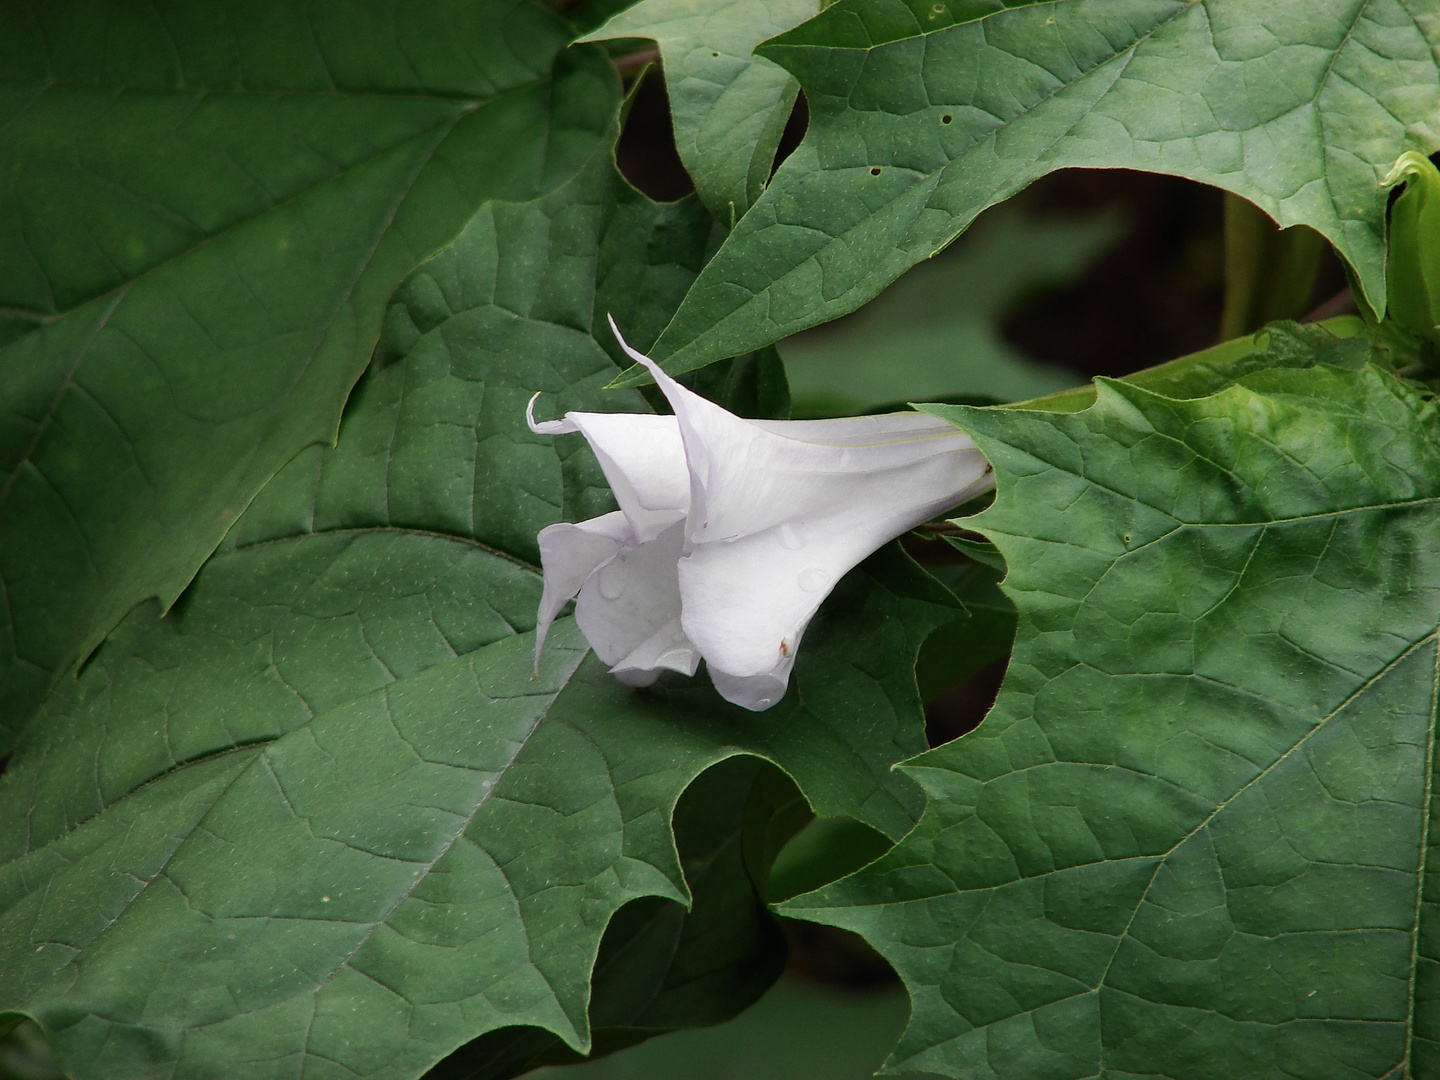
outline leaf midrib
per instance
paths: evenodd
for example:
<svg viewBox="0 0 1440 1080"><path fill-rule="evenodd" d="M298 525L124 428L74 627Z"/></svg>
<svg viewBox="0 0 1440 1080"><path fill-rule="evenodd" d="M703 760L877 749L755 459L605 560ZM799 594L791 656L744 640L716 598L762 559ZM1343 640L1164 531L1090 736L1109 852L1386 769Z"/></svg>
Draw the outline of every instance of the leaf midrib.
<svg viewBox="0 0 1440 1080"><path fill-rule="evenodd" d="M489 554L506 560L538 577L542 575L542 569L519 557L471 536L418 528L386 524L386 525L342 527L322 529L280 537L275 537L237 545L216 557L223 558L234 553L298 541L317 536L380 533L395 533L421 536L469 544Z"/></svg>
<svg viewBox="0 0 1440 1080"><path fill-rule="evenodd" d="M393 225L394 218L421 174L458 124L472 109L449 118L443 123L432 125L378 151L268 207L259 213L242 218L180 252L166 258L112 289L96 295L65 311L48 317L46 323L0 347L0 358L10 348L29 339L33 334L89 305L110 297L111 305L77 351L76 358L55 392L28 446L0 487L0 506L6 500L16 477L31 460L58 408L84 362L95 337L108 322L134 285L212 244L341 178L354 169L380 159L408 143L434 136L437 130L444 130L398 193L390 212L377 230L375 241L366 250L356 273L335 307L319 327L315 342L291 383L292 387L308 370L335 319L372 263L374 255Z"/></svg>
<svg viewBox="0 0 1440 1080"><path fill-rule="evenodd" d="M182 250L168 256L113 287L88 297L66 309L49 312L9 305L0 310L41 320L41 325L10 341L0 350L0 354L52 323L68 317L89 304L124 291L140 281L253 223L273 214L358 169L375 162L409 143L432 135L441 128L450 128L422 164L422 170L433 158L434 154L461 120L482 108L496 103L513 94L518 94L551 84L554 78L548 75L534 81L505 89L487 98L443 98L465 106L443 120L423 127L400 139L359 158L251 214L240 217ZM291 96L286 93L270 96ZM389 95L375 95L387 99Z"/></svg>
<svg viewBox="0 0 1440 1080"><path fill-rule="evenodd" d="M501 782L536 732L550 718L550 713L589 650L577 650L578 658L568 674L550 697L550 701L539 711L524 738L513 742L513 752L503 765L494 771L496 780L481 794L469 815L455 827L452 835L434 858L416 866L421 868L407 888L374 919L356 925L368 925L368 929L351 950L323 976L317 977L315 986L308 992L313 996L347 966L381 926L385 924L398 908L433 871L435 867L466 832L481 810L500 788ZM163 862L105 923L103 927L85 942L83 948L91 947L120 922L135 903L154 883L162 878L169 880L166 870L199 829L203 829L203 822L235 784L259 762L263 762L276 782L277 789L287 806L291 806L289 797L265 755L265 748L308 727L321 717L330 715L338 710L352 707L359 697L310 717L295 728L281 736L209 754L166 771L110 805L115 806L124 799L159 780L190 766L238 752L259 748L259 753L236 772L211 799L206 808L178 841ZM398 680L369 693L387 696L391 689L403 680ZM490 646L482 646L478 649L441 663L452 663L481 651ZM56 838L20 857L24 858L47 847L63 837ZM50 979L66 965L62 965L45 978ZM433 669L433 665L412 677L421 676ZM243 1009L227 1019L247 1014ZM489 645L498 645L509 639L501 639ZM96 814L84 820L89 821L100 815ZM296 820L303 820L299 814L295 814Z"/></svg>
<svg viewBox="0 0 1440 1080"><path fill-rule="evenodd" d="M131 787L118 797L101 805L95 812L72 822L66 830L51 837L41 844L27 849L15 858L24 858L63 840L87 824L145 790L186 769L244 750L262 749L307 726L319 717L350 706L362 698L375 693L383 693L408 679L423 675L437 666L433 664L417 672L390 681L381 686L333 704L319 714L310 709L311 715L295 727L277 736L241 742L176 762ZM319 536L388 533L413 535L468 544L494 557L502 559L538 577L543 571L516 557L473 538L420 529L378 526L330 529L275 538L237 547L215 557L220 560L243 551L302 541ZM451 663L509 639L502 637L438 663ZM513 631L511 636L524 636Z"/></svg>
<svg viewBox="0 0 1440 1080"><path fill-rule="evenodd" d="M783 41L765 43L777 48L839 52L870 52L893 44L923 39L935 34L944 33L958 27L981 23L996 17L1016 12L1074 2L1074 0L1035 0L1021 5L1006 6L994 11L980 13L969 18L958 20L945 26L927 30L923 29L908 35L891 38L881 42L872 42L864 46L855 46L801 42L792 43Z"/></svg>
<svg viewBox="0 0 1440 1080"><path fill-rule="evenodd" d="M1155 866L1130 915L1125 927L1118 936L1109 960L1092 990L1096 992L1103 987L1133 923L1167 860L1191 839L1202 831L1221 813L1290 758L1328 725L1332 720L1426 643L1440 641L1440 626L1409 644L1378 670L1363 680L1360 685L1326 714L1318 718L1311 728L1266 766L1224 799L1218 802L1213 810L1169 848L1156 856ZM1410 935L1412 947L1412 962L1409 973L1410 994L1407 1003L1405 1060L1410 1057L1415 971L1413 960L1418 940L1418 926L1421 908L1417 902L1415 923ZM1423 888L1425 850L1422 845L1420 865L1417 869L1417 901ZM1427 760L1433 752L1434 732L1432 723L1427 742ZM1104 1068L1105 1046L1102 1038L1099 1044L1100 1068ZM1428 823L1430 808L1427 801L1421 808L1422 820ZM1434 684L1432 680L1432 712L1433 716ZM1427 772L1426 789L1428 795L1430 784ZM1440 663L1440 650L1437 650L1437 663ZM1333 1021L1347 1018L1331 1017Z"/></svg>
<svg viewBox="0 0 1440 1080"><path fill-rule="evenodd" d="M216 95L308 99L313 98L338 98L366 100L429 101L482 104L512 91L550 81L548 74L530 81L499 88L489 95L480 96L455 92L392 91L378 90L372 91L281 88L270 90L199 85L170 85L116 82L92 82L70 79L9 77L0 78L0 84L38 86L44 89L52 86L115 91L139 91L207 96Z"/></svg>
<svg viewBox="0 0 1440 1080"><path fill-rule="evenodd" d="M1404 1037L1404 1051L1401 1063L1397 1068L1402 1076L1410 1076L1414 1041L1415 1011L1420 944L1420 925L1424 908L1424 894L1430 854L1430 832L1434 779L1437 706L1440 702L1440 647L1437 647L1432 676L1430 718L1426 739L1425 770L1421 822L1420 855L1416 872L1415 913L1410 934L1411 944Z"/></svg>
<svg viewBox="0 0 1440 1080"><path fill-rule="evenodd" d="M1428 642L1440 643L1440 626L1407 645L1323 716L1319 717L1306 732L1265 767L1223 799L1192 828L1166 849L1153 853L1092 860L1034 874L1018 876L999 885L987 885L977 889L953 889L887 902L891 905L929 902L937 897L972 892L994 893L998 888L1019 882L1045 878L1058 871L1101 865L1154 860L1154 867L1122 930L1117 934L1111 956L1096 981L1080 990L1043 1003L1040 1007L1049 1007L1063 1001L1096 993L1102 988L1133 923L1166 861L1247 791L1251 789L1299 750L1358 698ZM1017 1010L975 1026L972 1030L980 1030L1036 1010L1032 1008ZM1440 649L1437 649L1436 685L1440 685ZM1428 801L1429 781L1427 773L1427 800L1422 812L1428 824ZM1423 849L1417 891L1423 887ZM1412 960L1419 936L1412 930ZM1427 751L1434 753L1433 723ZM1413 992L1415 967L1412 961L1410 979ZM1410 1029L1407 1017L1407 1056L1410 1044ZM1103 1069L1104 1047L1100 1046L1100 1058ZM1432 714L1436 690L1432 687ZM973 817L973 810L963 817ZM1417 904L1417 926L1420 910ZM1413 1009L1413 993L1410 1002Z"/></svg>

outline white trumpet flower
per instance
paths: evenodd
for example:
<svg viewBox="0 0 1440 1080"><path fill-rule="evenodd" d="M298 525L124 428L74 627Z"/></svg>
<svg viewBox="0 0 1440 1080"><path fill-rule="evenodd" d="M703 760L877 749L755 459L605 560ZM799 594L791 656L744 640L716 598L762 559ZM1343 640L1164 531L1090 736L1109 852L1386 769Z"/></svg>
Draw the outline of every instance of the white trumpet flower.
<svg viewBox="0 0 1440 1080"><path fill-rule="evenodd" d="M539 434L581 433L590 442L621 509L584 522L551 525L538 534L545 582L537 626L537 660L550 624L577 592L576 619L592 649L629 686L648 686L666 669L693 675L702 657L718 693L735 704L759 712L782 698L807 624L840 578L883 543L993 486L993 473L971 439L943 420L917 412L814 421L745 420L683 387L646 356L627 346L611 319L611 328L627 354L650 371L675 415L567 413L562 420L535 422L533 397L526 412L531 430Z"/></svg>

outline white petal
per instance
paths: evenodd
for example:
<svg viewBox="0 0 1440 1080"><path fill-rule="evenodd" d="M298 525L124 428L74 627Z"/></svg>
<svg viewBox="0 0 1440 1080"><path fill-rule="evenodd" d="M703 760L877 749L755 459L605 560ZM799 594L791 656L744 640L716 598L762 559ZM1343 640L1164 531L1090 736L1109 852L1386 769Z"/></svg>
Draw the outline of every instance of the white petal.
<svg viewBox="0 0 1440 1080"><path fill-rule="evenodd" d="M931 492L940 510L962 501L972 481L971 472L987 468L970 437L939 418L915 412L815 421L754 421L742 419L680 385L649 358L626 345L611 321L611 326L626 352L649 370L674 410L692 478L688 538L691 543L739 538L769 529L790 520L823 517L834 507L863 499L856 486L858 476L874 477L868 486L879 493L899 482L904 488L897 500L903 506ZM933 470L912 473L919 463L967 451L966 465L941 468L943 474L956 474L957 482L936 478ZM991 486L986 479L976 491Z"/></svg>
<svg viewBox="0 0 1440 1080"><path fill-rule="evenodd" d="M671 405L682 441L690 492L687 521L687 543L696 530L702 530L707 519L706 492L712 448L719 453L731 452L744 459L746 443L760 431L733 414L679 384L648 357L633 348L625 341L612 317L607 316L612 332L625 352L649 371ZM697 423L701 429L714 428L725 432L719 439L707 439L704 433L697 431Z"/></svg>
<svg viewBox="0 0 1440 1080"><path fill-rule="evenodd" d="M634 542L633 533L623 513L618 511L578 523L559 523L546 527L538 535L543 574L543 590L537 618L535 657L537 670L543 645L549 629L558 613L596 571L615 557L624 546Z"/></svg>
<svg viewBox="0 0 1440 1080"><path fill-rule="evenodd" d="M696 542L678 567L686 634L699 648L713 674L717 670L738 678L787 673L808 622L840 577L888 540L990 486L991 474L978 450L955 450L903 467L822 480L817 486L834 496L828 505L814 507L814 492L793 494L791 506L810 501L812 511L763 530L729 540Z"/></svg>
<svg viewBox="0 0 1440 1080"><path fill-rule="evenodd" d="M576 621L596 654L630 685L649 685L663 668L694 674L700 656L681 630L681 599L676 568L683 545L683 524L677 522L652 541L625 547L589 577L581 589L576 608Z"/></svg>
<svg viewBox="0 0 1440 1080"><path fill-rule="evenodd" d="M649 370L675 410L690 472L691 492L686 554L678 566L685 634L702 653L716 688L728 699L750 709L766 708L783 694L805 627L841 576L884 543L934 515L994 486L988 464L968 436L938 418L915 412L819 421L747 421L687 390L646 357L624 344L612 320L611 325L626 352Z"/></svg>
<svg viewBox="0 0 1440 1080"><path fill-rule="evenodd" d="M651 541L669 526L683 519L689 507L690 483L679 427L675 417L649 414L571 412L565 417L583 434L594 451L620 507L629 520L639 542Z"/></svg>
<svg viewBox="0 0 1440 1080"><path fill-rule="evenodd" d="M540 394L534 394L525 411L531 432L553 435L583 433L599 462L621 509L625 513L640 542L648 541L684 516L689 506L690 481L676 417L652 414L568 412L561 420L536 422L533 409Z"/></svg>
<svg viewBox="0 0 1440 1080"><path fill-rule="evenodd" d="M741 421L750 432L736 431L736 418L705 413L681 418L687 453L694 460L693 442L706 446L702 497L694 493L697 471L692 468L692 504L703 503L704 519L691 524L691 542L729 539L757 533L791 520L828 516L834 507L879 499L881 505L907 506L919 500L945 508L985 470L984 460L968 437L940 419L919 426L905 413L891 431L837 431L835 441L819 442L814 437L825 433L804 421L808 438L796 438ZM935 470L926 464L939 460L953 463ZM956 469L953 464L963 460L970 464Z"/></svg>
<svg viewBox="0 0 1440 1080"><path fill-rule="evenodd" d="M764 711L779 701L785 694L790 673L791 660L782 671L747 677L732 676L713 667L706 666L715 689L728 701L752 711Z"/></svg>
<svg viewBox="0 0 1440 1080"><path fill-rule="evenodd" d="M933 415L914 411L816 420L751 420L747 422L764 430L789 438L833 446L870 444L927 435L956 433L956 429Z"/></svg>
<svg viewBox="0 0 1440 1080"><path fill-rule="evenodd" d="M633 686L647 686L653 683L663 669L667 669L693 676L700 659L699 652L684 634L680 617L678 613L610 669L621 681Z"/></svg>

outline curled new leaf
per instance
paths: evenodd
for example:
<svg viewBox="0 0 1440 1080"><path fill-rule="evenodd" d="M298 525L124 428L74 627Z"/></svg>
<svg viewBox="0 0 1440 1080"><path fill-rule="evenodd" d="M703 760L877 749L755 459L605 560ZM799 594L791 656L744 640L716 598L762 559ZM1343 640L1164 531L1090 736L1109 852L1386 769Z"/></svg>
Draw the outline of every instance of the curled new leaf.
<svg viewBox="0 0 1440 1080"><path fill-rule="evenodd" d="M1404 184L1404 190L1390 210L1387 268L1390 277L1388 315L1400 328L1425 340L1440 344L1440 172L1428 158L1414 151L1407 151L1398 158L1394 166L1382 182L1383 188Z"/></svg>

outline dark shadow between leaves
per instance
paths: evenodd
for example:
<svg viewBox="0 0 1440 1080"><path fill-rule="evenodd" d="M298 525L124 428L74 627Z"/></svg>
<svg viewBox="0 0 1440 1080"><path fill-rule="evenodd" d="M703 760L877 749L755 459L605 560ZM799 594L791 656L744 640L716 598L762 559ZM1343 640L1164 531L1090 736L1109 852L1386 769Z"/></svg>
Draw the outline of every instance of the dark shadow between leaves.
<svg viewBox="0 0 1440 1080"><path fill-rule="evenodd" d="M630 184L650 198L659 202L674 202L694 192L694 184L682 163L675 144L669 101L661 67L657 64L645 68L639 75L639 85L631 90L628 110L615 150L616 166Z"/></svg>

